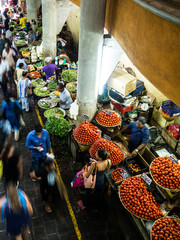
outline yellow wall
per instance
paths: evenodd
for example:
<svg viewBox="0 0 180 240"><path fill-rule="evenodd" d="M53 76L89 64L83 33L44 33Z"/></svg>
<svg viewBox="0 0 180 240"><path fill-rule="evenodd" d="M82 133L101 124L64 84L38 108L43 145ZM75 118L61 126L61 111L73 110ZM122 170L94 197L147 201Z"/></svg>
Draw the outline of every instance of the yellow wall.
<svg viewBox="0 0 180 240"><path fill-rule="evenodd" d="M119 43L133 63L150 82L166 96L180 106L180 49L180 26L156 15L140 6L132 0L107 0L106 23L105 25L107 29ZM71 0L79 6L80 6L80 0Z"/></svg>

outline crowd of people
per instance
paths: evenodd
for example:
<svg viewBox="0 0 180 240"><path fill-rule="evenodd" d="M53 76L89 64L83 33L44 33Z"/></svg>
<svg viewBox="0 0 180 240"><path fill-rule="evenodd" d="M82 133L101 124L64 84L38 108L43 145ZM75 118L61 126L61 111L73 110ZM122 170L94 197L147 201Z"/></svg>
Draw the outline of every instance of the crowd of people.
<svg viewBox="0 0 180 240"><path fill-rule="evenodd" d="M0 208L3 221L6 220L6 227L7 233L14 236L17 240L25 239L29 239L28 223L33 213L32 205L26 193L19 188L19 184L23 176L23 162L22 155L18 148L14 146L13 135L15 141L18 141L20 136L20 128L26 126L23 118L24 114L29 113L33 108L33 103L32 84L28 68L29 58L23 56L14 45L13 29L9 25L11 20L8 14L8 8L3 12L5 27L0 39L0 84L2 99L0 121L0 178L4 179L6 192L5 196L0 199ZM60 197L65 189L60 182L56 169L53 157L50 150L51 148L49 134L41 125L35 125L33 130L27 136L25 146L31 151L31 165L29 171L29 176L32 181L38 181L40 184L40 190L45 209L49 213L52 211L49 201L50 194L54 200L59 201ZM58 81L57 91L59 91L59 106L67 111L73 101L71 95L65 86L65 84L60 78L57 67L52 61L52 57L45 57L45 65L42 69L42 73L45 81L52 77ZM111 162L109 159L109 155L104 149L97 153L98 162L93 164L87 173L87 178L95 169L97 173L97 179L95 188L94 209L97 210L99 206L99 195L104 183L104 172L109 170L111 166ZM33 45L36 40L36 36L20 9L15 8L16 12L19 13L19 21L23 29L30 34L30 41ZM91 191L89 188L85 196L84 202L79 201L79 206L83 209L88 206Z"/></svg>

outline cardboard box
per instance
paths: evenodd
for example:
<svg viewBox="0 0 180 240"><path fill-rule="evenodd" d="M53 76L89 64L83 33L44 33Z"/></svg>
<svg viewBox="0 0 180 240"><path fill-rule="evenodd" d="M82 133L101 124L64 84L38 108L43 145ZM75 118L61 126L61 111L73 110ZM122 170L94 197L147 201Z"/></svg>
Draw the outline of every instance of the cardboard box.
<svg viewBox="0 0 180 240"><path fill-rule="evenodd" d="M128 73L120 69L116 69L111 75L109 80L108 81L108 87L113 89L120 93L124 96L125 96L132 92L136 89L136 77L135 77Z"/></svg>
<svg viewBox="0 0 180 240"><path fill-rule="evenodd" d="M171 133L166 129L162 129L162 133L161 134L165 141L175 150L179 141L175 139Z"/></svg>
<svg viewBox="0 0 180 240"><path fill-rule="evenodd" d="M161 112L159 112L158 108L154 107L152 117L160 126L160 127L165 128L170 124L173 124L174 123L174 119L173 121L168 121L162 116Z"/></svg>

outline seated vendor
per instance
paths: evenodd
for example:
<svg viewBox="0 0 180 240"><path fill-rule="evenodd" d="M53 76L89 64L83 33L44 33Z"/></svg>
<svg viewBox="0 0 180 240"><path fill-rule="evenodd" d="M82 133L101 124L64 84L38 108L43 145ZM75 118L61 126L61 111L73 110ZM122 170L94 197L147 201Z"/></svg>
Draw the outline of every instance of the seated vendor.
<svg viewBox="0 0 180 240"><path fill-rule="evenodd" d="M36 41L36 34L31 27L29 30L29 34L30 42L33 46Z"/></svg>
<svg viewBox="0 0 180 240"><path fill-rule="evenodd" d="M46 80L52 77L54 77L54 81L56 79L57 73L56 75L57 68L55 64L52 64L52 58L50 57L46 57L45 59L46 67L45 65L42 69L42 73L43 71L46 75Z"/></svg>
<svg viewBox="0 0 180 240"><path fill-rule="evenodd" d="M131 130L130 138L129 141L128 146L129 150L132 154L133 157L135 157L139 151L143 149L147 143L149 138L149 131L147 127L145 126L146 120L146 118L141 116L142 117L139 117L137 121L130 124L123 129L122 128L121 133L125 133L127 130Z"/></svg>
<svg viewBox="0 0 180 240"><path fill-rule="evenodd" d="M57 89L59 92L59 96L60 100L59 105L62 109L67 110L71 107L70 106L72 103L73 102L71 96L70 92L65 88L64 83L63 84L62 82L58 84Z"/></svg>

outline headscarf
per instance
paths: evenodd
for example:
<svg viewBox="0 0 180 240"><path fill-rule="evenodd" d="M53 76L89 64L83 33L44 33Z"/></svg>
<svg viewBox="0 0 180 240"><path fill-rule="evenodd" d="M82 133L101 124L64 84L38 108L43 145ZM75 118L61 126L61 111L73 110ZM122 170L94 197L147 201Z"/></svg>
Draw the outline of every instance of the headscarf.
<svg viewBox="0 0 180 240"><path fill-rule="evenodd" d="M45 63L49 63L52 59L52 57L46 57L45 59Z"/></svg>

